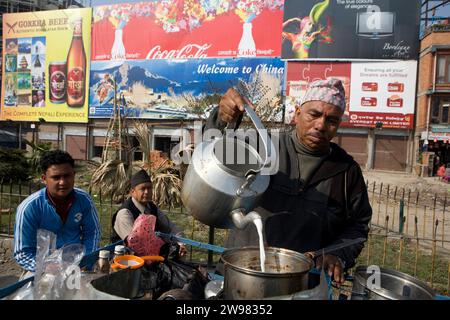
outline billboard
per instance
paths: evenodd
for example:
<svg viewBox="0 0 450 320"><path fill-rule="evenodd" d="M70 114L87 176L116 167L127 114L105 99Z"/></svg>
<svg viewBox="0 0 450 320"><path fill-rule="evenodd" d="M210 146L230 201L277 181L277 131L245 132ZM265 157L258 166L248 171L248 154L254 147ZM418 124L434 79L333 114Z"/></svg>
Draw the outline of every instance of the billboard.
<svg viewBox="0 0 450 320"><path fill-rule="evenodd" d="M366 0L362 1L348 0L286 0L283 20L282 41L282 59L318 59L384 59L405 60L418 58L419 40L420 1L414 0Z"/></svg>
<svg viewBox="0 0 450 320"><path fill-rule="evenodd" d="M287 82L286 115L285 119L286 123L292 123L296 104L300 104L309 82L332 77L341 79L345 90L347 103L341 127L375 127L382 124L382 128L413 129L417 65L417 61L387 61L383 62L289 62L287 66Z"/></svg>
<svg viewBox="0 0 450 320"><path fill-rule="evenodd" d="M283 13L283 0L269 1L245 0L229 0L225 1L201 0L182 1L174 0L167 0L97 6L93 8L92 51L92 60L112 60L175 59L217 57L234 57L238 56L255 57L279 57L281 53L281 47L280 38ZM270 32L267 32L267 26L271 26Z"/></svg>
<svg viewBox="0 0 450 320"><path fill-rule="evenodd" d="M1 120L25 121L72 122L87 122L88 96L89 83L88 83L90 47L91 9L74 9L7 14L3 14L3 69L1 111Z"/></svg>
<svg viewBox="0 0 450 320"><path fill-rule="evenodd" d="M158 60L101 61L91 62L90 89L90 99L89 117L94 118L108 118L112 116L114 105L121 112L132 118L167 119L195 119L208 117L208 112L219 102L220 97L232 86L238 85L240 80L247 83L252 94L250 98L258 107L257 112L262 120L282 122L283 108L281 100L284 75L284 62L276 58L227 59L211 58L210 59Z"/></svg>

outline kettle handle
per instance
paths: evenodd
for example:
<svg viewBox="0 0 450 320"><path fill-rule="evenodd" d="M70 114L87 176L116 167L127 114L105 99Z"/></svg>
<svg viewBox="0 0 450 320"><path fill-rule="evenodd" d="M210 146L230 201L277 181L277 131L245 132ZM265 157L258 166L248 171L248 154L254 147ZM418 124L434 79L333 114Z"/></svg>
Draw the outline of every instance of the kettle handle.
<svg viewBox="0 0 450 320"><path fill-rule="evenodd" d="M255 180L256 178L256 174L253 173L253 170L249 170L249 172L247 172L246 179L245 181L236 192L236 195L240 197L245 196L253 196L257 194L256 192L249 187ZM251 172L250 174L248 173Z"/></svg>
<svg viewBox="0 0 450 320"><path fill-rule="evenodd" d="M261 139L265 152L265 157L263 160L263 164L260 170L250 170L246 174L259 172L263 168L268 164L271 156L271 153L274 148L273 144L267 132L260 119L257 115L255 111L250 107L251 103L248 99L244 97L245 102L244 106L245 110L252 121Z"/></svg>

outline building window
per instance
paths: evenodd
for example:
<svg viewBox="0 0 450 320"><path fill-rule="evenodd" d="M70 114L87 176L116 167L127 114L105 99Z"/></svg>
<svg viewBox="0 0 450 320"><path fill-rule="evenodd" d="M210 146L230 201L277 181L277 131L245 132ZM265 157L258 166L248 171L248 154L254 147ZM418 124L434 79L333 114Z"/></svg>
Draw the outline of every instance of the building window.
<svg viewBox="0 0 450 320"><path fill-rule="evenodd" d="M449 115L449 107L447 106L442 108L442 115L441 122L444 123L448 123Z"/></svg>
<svg viewBox="0 0 450 320"><path fill-rule="evenodd" d="M437 84L450 84L450 54L445 54L447 55L438 55L437 66L437 78L436 80Z"/></svg>
<svg viewBox="0 0 450 320"><path fill-rule="evenodd" d="M93 155L91 156L96 157L102 158L103 151L103 147L101 146L94 146L93 149Z"/></svg>
<svg viewBox="0 0 450 320"><path fill-rule="evenodd" d="M133 161L143 161L143 151L148 152L150 151L146 150L142 150L140 147L140 144L138 138L137 140L136 136L132 136L131 139L131 141L133 149L133 153L132 157Z"/></svg>
<svg viewBox="0 0 450 320"><path fill-rule="evenodd" d="M440 123L440 118L439 120L440 112L440 99L438 98L434 98L432 99L431 112L431 123L436 124Z"/></svg>
<svg viewBox="0 0 450 320"><path fill-rule="evenodd" d="M434 97L432 98L431 111L431 123L436 124L448 124L450 119L449 111L450 105L450 98L445 97Z"/></svg>

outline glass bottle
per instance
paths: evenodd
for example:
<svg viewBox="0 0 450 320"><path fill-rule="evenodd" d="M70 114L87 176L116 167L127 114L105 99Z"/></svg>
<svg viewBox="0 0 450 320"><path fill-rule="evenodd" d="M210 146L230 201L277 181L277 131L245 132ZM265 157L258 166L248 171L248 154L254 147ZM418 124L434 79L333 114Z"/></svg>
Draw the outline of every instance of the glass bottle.
<svg viewBox="0 0 450 320"><path fill-rule="evenodd" d="M114 258L116 258L116 257L125 255L125 246L123 245L116 245L114 249Z"/></svg>
<svg viewBox="0 0 450 320"><path fill-rule="evenodd" d="M120 269L116 263L115 264L115 260L117 257L125 255L125 246L123 245L116 245L114 249L114 254L112 258L110 263L111 269L110 268L111 272L119 271L118 270Z"/></svg>
<svg viewBox="0 0 450 320"><path fill-rule="evenodd" d="M86 69L86 57L82 35L82 17L77 17L73 23L73 36L67 59L67 105L70 107L83 107L85 103Z"/></svg>
<svg viewBox="0 0 450 320"><path fill-rule="evenodd" d="M110 256L110 252L107 250L100 250L99 253L99 258L94 266L94 271L95 273L104 274L109 274L110 268L110 264L109 260Z"/></svg>

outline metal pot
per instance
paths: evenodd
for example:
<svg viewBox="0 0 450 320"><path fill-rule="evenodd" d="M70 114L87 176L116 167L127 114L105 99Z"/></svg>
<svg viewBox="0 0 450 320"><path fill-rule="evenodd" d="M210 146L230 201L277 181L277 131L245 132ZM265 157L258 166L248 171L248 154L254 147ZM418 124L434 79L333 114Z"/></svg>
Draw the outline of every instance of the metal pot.
<svg viewBox="0 0 450 320"><path fill-rule="evenodd" d="M356 268L354 276L351 300L431 300L435 299L435 292L423 282L407 274L393 270L382 268L380 268L380 279L379 287L373 286L374 280L377 275L372 272L368 271L366 266L361 266Z"/></svg>
<svg viewBox="0 0 450 320"><path fill-rule="evenodd" d="M260 271L260 254L259 247L245 247L227 250L222 254L221 259L224 264L224 295L226 299L238 300L245 299L259 299L263 298L290 294L308 289L308 274L313 266L313 261L305 255L291 250L279 248L269 247L265 248L266 258L265 266L266 272Z"/></svg>
<svg viewBox="0 0 450 320"><path fill-rule="evenodd" d="M140 257L132 255L125 255L116 257L111 265L112 269L116 271L94 280L91 283L95 289L108 294L124 298L131 299L138 297L139 292L141 288L142 267L146 261L157 262L163 262L164 258L160 256L142 256Z"/></svg>
<svg viewBox="0 0 450 320"><path fill-rule="evenodd" d="M274 147L267 133L263 131L264 127L254 111L250 107L245 106L246 111L256 127L264 150L262 158L256 148L242 140L227 136L205 141L196 146L192 155L191 161L183 181L181 196L184 205L188 212L202 223L219 228L230 228L234 226L230 216L232 210L241 209L245 214L252 210L256 205L261 196L268 187L270 179L269 175L262 175L261 170L270 165L270 158Z"/></svg>
<svg viewBox="0 0 450 320"><path fill-rule="evenodd" d="M119 297L128 299L132 299L137 297L140 289L141 281L141 269L139 268L137 269L121 269L115 272L106 275L91 281L91 285L97 290L103 293Z"/></svg>

